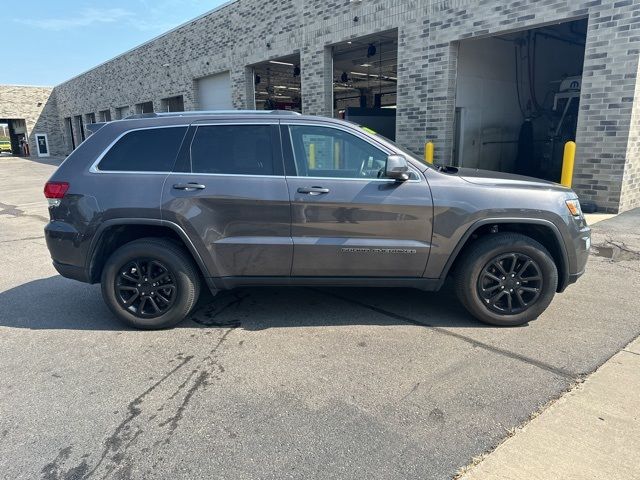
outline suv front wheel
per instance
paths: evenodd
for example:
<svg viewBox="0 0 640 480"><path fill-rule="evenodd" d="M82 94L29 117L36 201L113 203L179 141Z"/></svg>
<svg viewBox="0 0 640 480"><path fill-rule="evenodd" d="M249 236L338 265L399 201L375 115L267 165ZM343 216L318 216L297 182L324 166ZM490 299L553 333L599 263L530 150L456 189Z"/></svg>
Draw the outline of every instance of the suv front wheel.
<svg viewBox="0 0 640 480"><path fill-rule="evenodd" d="M501 326L515 326L524 324L535 319L547 309L555 294L558 282L558 273L554 260L544 246L530 237L515 233L497 233L481 238L471 245L462 258L456 270L455 288L459 300L473 316L485 323Z"/></svg>
<svg viewBox="0 0 640 480"><path fill-rule="evenodd" d="M116 317L131 326L143 329L158 329L171 327L183 320L190 312L197 301L200 289L200 279L193 261L182 249L168 240L148 238L134 241L121 247L110 256L102 270L101 287L104 300Z"/></svg>

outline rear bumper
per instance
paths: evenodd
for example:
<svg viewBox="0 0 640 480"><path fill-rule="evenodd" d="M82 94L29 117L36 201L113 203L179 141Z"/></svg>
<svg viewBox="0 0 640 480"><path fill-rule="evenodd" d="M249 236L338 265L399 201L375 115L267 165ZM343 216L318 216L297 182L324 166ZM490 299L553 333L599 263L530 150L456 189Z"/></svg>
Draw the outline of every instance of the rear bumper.
<svg viewBox="0 0 640 480"><path fill-rule="evenodd" d="M53 263L54 267L62 276L84 282L89 282L87 273L84 262L85 255L84 250L84 244L86 243L81 241L81 237L75 228L67 223L59 221L52 221L46 225L44 230L45 238Z"/></svg>
<svg viewBox="0 0 640 480"><path fill-rule="evenodd" d="M85 268L76 266L62 263L53 260L53 265L60 275L64 277L86 283L90 283Z"/></svg>

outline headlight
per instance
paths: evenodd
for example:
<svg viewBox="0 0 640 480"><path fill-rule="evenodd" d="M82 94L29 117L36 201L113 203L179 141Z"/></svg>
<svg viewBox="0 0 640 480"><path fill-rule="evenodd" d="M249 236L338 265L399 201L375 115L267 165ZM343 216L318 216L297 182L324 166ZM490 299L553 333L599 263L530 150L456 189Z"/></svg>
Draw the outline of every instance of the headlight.
<svg viewBox="0 0 640 480"><path fill-rule="evenodd" d="M578 199L572 199L570 200L566 200L566 204L568 209L573 216L578 217L582 216L582 213L580 203Z"/></svg>

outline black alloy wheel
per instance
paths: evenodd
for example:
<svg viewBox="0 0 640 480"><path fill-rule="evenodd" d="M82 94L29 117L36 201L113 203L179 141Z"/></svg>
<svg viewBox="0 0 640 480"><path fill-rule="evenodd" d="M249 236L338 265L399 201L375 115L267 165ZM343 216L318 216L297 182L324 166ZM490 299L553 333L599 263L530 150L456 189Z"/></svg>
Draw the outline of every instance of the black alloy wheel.
<svg viewBox="0 0 640 480"><path fill-rule="evenodd" d="M477 284L478 294L487 308L497 313L511 315L521 313L533 306L540 297L543 287L543 276L540 266L530 257L521 253L509 253L499 255L488 262L481 271Z"/></svg>
<svg viewBox="0 0 640 480"><path fill-rule="evenodd" d="M547 308L553 299L558 286L558 269L553 258L547 249L535 239L519 233L511 232L500 232L480 237L464 248L462 255L457 261L454 272L456 294L465 308L476 318L487 324L499 326L516 326L525 324L538 318Z"/></svg>
<svg viewBox="0 0 640 480"><path fill-rule="evenodd" d="M158 260L149 258L137 258L128 262L120 268L120 272L115 282L116 297L121 307L137 317L147 319L159 317L168 311L173 305L178 294L175 276L166 265Z"/></svg>

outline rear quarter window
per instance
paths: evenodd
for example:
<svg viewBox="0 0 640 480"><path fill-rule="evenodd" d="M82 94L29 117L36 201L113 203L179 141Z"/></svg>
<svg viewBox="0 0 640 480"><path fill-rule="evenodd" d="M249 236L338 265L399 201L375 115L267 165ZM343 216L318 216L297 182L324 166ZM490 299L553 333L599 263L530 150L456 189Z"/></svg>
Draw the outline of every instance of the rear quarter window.
<svg viewBox="0 0 640 480"><path fill-rule="evenodd" d="M130 131L123 136L116 144L112 146L99 163L98 169L102 171L160 172L170 172L172 169L188 127L164 127Z"/></svg>

